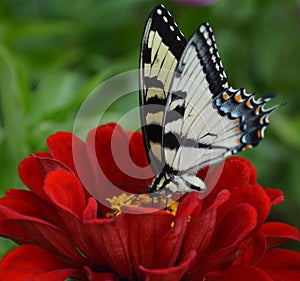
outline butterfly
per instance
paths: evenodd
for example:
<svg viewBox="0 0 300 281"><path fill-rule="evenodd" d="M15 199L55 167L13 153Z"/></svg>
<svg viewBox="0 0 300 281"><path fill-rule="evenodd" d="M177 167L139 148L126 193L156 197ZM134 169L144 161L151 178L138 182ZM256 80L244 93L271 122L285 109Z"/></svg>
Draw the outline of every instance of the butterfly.
<svg viewBox="0 0 300 281"><path fill-rule="evenodd" d="M202 23L188 41L179 29L168 10L162 5L158 5L151 13L146 23L141 45L140 66L140 112L143 138L151 168L156 176L149 187L149 192L160 192L164 190L168 193L178 192L182 193L194 191L203 192L207 191L207 186L197 175L197 171L206 166L215 164L240 151L258 145L264 135L264 131L269 124L268 117L279 105L267 109L263 106L275 95L271 94L256 100L254 94L247 94L244 88L234 89L228 85L228 81L219 56L212 29L208 23Z"/></svg>

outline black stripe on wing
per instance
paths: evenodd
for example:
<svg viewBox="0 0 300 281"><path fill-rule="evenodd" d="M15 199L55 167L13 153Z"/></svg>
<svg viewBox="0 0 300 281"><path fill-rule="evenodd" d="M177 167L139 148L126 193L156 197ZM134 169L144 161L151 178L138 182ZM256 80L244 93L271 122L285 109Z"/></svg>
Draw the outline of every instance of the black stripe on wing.
<svg viewBox="0 0 300 281"><path fill-rule="evenodd" d="M147 64L148 63L153 62L154 57L151 57L151 51L148 46L149 40L149 35L150 31L157 31L162 39L164 44L169 47L169 49L178 61L180 57L187 42L183 34L178 27L177 23L173 19L170 13L164 6L160 4L153 9L148 19L145 29L142 44L143 44L142 49L142 56Z"/></svg>
<svg viewBox="0 0 300 281"><path fill-rule="evenodd" d="M213 95L213 98L223 91L228 88L227 77L222 64L217 48L215 40L212 29L208 23L203 23L197 30L194 34L190 40L192 45L194 46L198 54L198 58L201 65L206 76L207 81L209 85L209 88ZM181 72L184 65L178 65L177 72Z"/></svg>
<svg viewBox="0 0 300 281"><path fill-rule="evenodd" d="M169 12L165 9L163 5L158 5L151 13L147 21L142 41L141 49L140 68L140 91L141 119L144 142L150 164L154 173L158 174L164 166L162 156L162 147L161 149L162 136L163 116L165 109L170 84L179 59L187 43L185 38L177 26ZM160 69L166 69L161 72Z"/></svg>

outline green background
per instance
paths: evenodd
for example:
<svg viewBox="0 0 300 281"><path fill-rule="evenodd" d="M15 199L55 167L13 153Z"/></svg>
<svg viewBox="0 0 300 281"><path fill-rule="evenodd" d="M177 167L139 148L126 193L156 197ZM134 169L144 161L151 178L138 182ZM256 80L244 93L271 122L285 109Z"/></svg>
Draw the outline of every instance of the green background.
<svg viewBox="0 0 300 281"><path fill-rule="evenodd" d="M145 23L149 13L159 1L117 0L103 1L81 0L1 0L0 5L0 185L1 197L7 188L22 188L23 184L18 178L18 163L31 152L44 151L46 137L58 131L72 131L76 113L91 90L109 77L138 67L140 43ZM208 21L213 27L220 54L230 83L233 87L245 87L248 92L257 92L259 96L275 91L278 97L270 104L288 102L271 116L271 124L266 131L264 141L256 148L239 154L254 163L257 168L258 180L263 186L282 189L286 197L285 202L273 208L271 219L284 221L300 228L300 111L300 21L298 1L266 0L223 0L209 6L189 6L171 1L160 1L170 10L187 39L202 22ZM139 104L136 92L112 106L107 114L106 120L114 121ZM4 254L11 245L7 239L0 239L0 254ZM294 248L299 250L299 245L289 244Z"/></svg>

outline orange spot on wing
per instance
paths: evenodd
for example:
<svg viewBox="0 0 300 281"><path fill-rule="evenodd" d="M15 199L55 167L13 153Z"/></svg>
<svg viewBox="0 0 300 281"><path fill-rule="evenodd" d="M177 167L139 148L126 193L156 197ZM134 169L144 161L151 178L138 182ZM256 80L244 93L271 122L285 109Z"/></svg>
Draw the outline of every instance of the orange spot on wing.
<svg viewBox="0 0 300 281"><path fill-rule="evenodd" d="M229 96L227 92L224 92L222 96L222 97L224 100L228 100L229 98Z"/></svg>
<svg viewBox="0 0 300 281"><path fill-rule="evenodd" d="M262 116L259 120L260 125L261 124L264 124L264 120L265 116Z"/></svg>
<svg viewBox="0 0 300 281"><path fill-rule="evenodd" d="M260 111L260 107L257 107L255 110L255 114L258 115L259 115Z"/></svg>
<svg viewBox="0 0 300 281"><path fill-rule="evenodd" d="M235 101L239 103L242 102L242 97L240 93L237 93L234 97Z"/></svg>
<svg viewBox="0 0 300 281"><path fill-rule="evenodd" d="M253 109L252 103L251 105L251 101L249 98L246 103L246 106L251 109L252 107Z"/></svg>
<svg viewBox="0 0 300 281"><path fill-rule="evenodd" d="M261 130L258 130L257 133L258 138L261 138Z"/></svg>

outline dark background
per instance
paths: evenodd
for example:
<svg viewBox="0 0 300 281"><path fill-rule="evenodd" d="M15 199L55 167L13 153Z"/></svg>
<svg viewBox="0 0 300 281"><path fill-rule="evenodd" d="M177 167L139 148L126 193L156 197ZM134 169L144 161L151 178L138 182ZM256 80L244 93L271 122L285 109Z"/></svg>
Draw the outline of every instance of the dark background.
<svg viewBox="0 0 300 281"><path fill-rule="evenodd" d="M42 151L46 149L45 141L47 136L58 131L72 131L75 116L80 106L91 90L109 77L138 67L140 42L147 17L154 6L160 2L149 0L117 0L103 1L83 0L1 0L0 5L0 181L1 196L9 188L24 188L17 174L18 163L31 152ZM266 131L264 140L257 148L238 154L253 162L257 168L258 180L263 186L282 189L286 197L285 202L273 208L270 218L287 222L300 228L300 111L300 28L299 5L298 1L266 0L228 0L218 1L208 6L181 4L171 1L160 1L170 10L187 39L202 22L208 21L213 28L219 50L230 84L234 87L245 87L248 92L257 92L259 97L274 91L278 95L271 105L283 102L288 103L271 116L271 124ZM138 98L136 92L110 108L107 120L116 120L130 109L138 106ZM2 255L10 245L8 240L1 239L0 248ZM300 249L297 245L291 243L290 247Z"/></svg>

